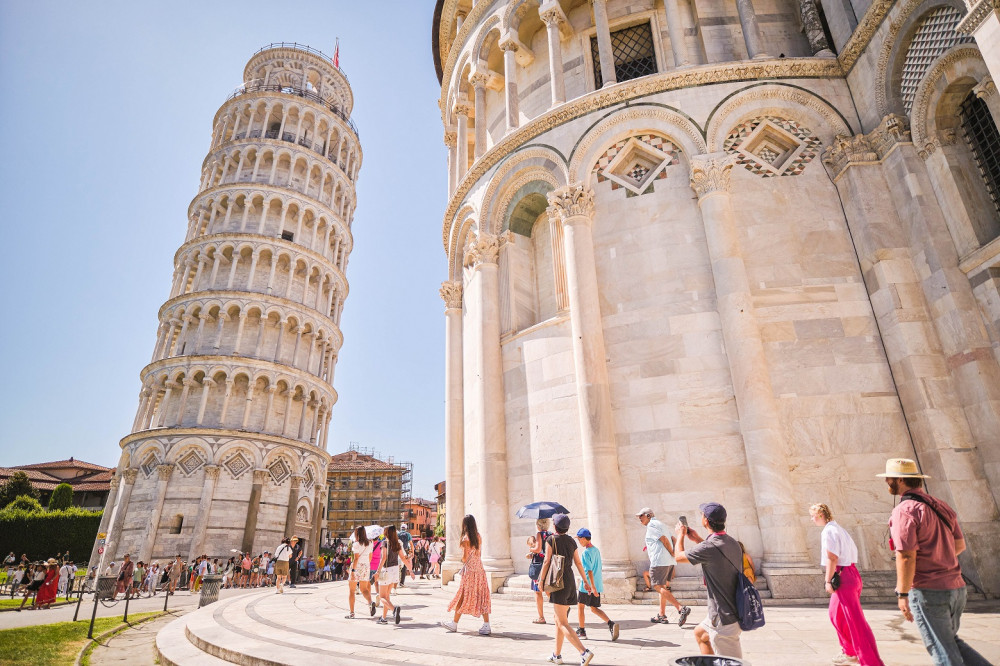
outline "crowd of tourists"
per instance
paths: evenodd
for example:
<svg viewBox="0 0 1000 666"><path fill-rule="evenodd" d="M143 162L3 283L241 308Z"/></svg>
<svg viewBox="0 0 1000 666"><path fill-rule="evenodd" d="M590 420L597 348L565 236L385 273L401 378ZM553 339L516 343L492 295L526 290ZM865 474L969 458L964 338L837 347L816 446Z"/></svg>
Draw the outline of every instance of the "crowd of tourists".
<svg viewBox="0 0 1000 666"><path fill-rule="evenodd" d="M69 553L42 561L32 562L24 553L19 560L12 551L3 561L3 568L0 572L0 587L12 598L19 594L23 596L19 609L48 609L61 596L67 599L71 593L79 589L76 565L69 558ZM83 581L93 580L93 575ZM27 605L30 598L31 604Z"/></svg>

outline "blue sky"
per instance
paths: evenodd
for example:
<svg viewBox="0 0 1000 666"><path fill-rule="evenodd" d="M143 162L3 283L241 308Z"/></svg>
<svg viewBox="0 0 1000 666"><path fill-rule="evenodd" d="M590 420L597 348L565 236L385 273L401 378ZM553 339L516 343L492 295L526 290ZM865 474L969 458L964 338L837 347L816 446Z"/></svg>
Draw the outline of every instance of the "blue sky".
<svg viewBox="0 0 1000 666"><path fill-rule="evenodd" d="M446 185L445 156L430 42L432 1L403 0L376 3L329 0L321 2L62 2L1 0L0 5L0 146L0 190L4 204L0 347L7 380L0 385L0 466L75 457L110 466L117 463L120 438L129 433L136 410L140 371L149 361L155 340L157 311L169 292L174 252L184 240L187 207L197 190L215 111L241 81L244 64L255 51L270 42L297 41L331 54L340 37L340 65L350 79L356 101L354 111L364 153L353 229L355 244L348 269L351 290L341 322L345 338L334 380L340 399L333 412L328 450L336 454L353 441L414 464L414 494L432 498L433 484L443 479L443 305L436 291L446 272L440 232Z"/></svg>

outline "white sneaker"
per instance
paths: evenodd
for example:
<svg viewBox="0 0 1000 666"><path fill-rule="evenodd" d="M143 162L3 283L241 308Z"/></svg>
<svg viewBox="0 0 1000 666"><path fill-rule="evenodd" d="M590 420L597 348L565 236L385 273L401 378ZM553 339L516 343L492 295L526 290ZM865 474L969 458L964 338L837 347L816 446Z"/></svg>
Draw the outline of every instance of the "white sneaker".
<svg viewBox="0 0 1000 666"><path fill-rule="evenodd" d="M556 664L562 664L564 663L562 659L561 655L550 654L547 660L548 662Z"/></svg>
<svg viewBox="0 0 1000 666"><path fill-rule="evenodd" d="M491 625L487 622L482 625L478 631L479 635L487 636L491 634Z"/></svg>
<svg viewBox="0 0 1000 666"><path fill-rule="evenodd" d="M585 666L589 665L594 657L594 653L588 649L583 653L581 655L581 660L580 662L581 666Z"/></svg>
<svg viewBox="0 0 1000 666"><path fill-rule="evenodd" d="M441 621L439 624L449 632L457 632L457 623L450 621Z"/></svg>
<svg viewBox="0 0 1000 666"><path fill-rule="evenodd" d="M856 656L850 656L842 653L836 657L832 660L832 664L836 666L851 666L860 662Z"/></svg>

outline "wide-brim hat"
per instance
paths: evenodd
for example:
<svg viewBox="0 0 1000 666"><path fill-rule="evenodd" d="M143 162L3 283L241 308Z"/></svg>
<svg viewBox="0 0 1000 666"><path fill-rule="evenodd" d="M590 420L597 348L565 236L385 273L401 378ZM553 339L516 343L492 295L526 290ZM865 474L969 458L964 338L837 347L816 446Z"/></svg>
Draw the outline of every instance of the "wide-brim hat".
<svg viewBox="0 0 1000 666"><path fill-rule="evenodd" d="M57 560L54 558L49 558L46 562L47 565L54 565L58 564Z"/></svg>
<svg viewBox="0 0 1000 666"><path fill-rule="evenodd" d="M886 469L885 473L877 474L876 477L887 478L932 478L929 476L921 473L917 464L914 460L898 458L896 459L890 459L886 461Z"/></svg>

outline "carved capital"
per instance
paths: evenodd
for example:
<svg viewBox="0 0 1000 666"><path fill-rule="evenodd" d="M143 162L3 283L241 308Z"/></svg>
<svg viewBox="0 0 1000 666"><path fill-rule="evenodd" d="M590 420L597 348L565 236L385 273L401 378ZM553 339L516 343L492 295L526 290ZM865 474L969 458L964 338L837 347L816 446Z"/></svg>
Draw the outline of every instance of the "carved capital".
<svg viewBox="0 0 1000 666"><path fill-rule="evenodd" d="M991 77L985 77L980 83L973 87L972 92L980 99L988 99L997 93L997 86Z"/></svg>
<svg viewBox="0 0 1000 666"><path fill-rule="evenodd" d="M517 52L519 48L519 45L517 41L509 37L504 37L499 41L498 45L500 49L506 52L507 51Z"/></svg>
<svg viewBox="0 0 1000 666"><path fill-rule="evenodd" d="M122 476L126 484L130 485L134 483L138 475L138 470L134 468L129 468L122 471Z"/></svg>
<svg viewBox="0 0 1000 666"><path fill-rule="evenodd" d="M291 484L291 488L294 489L301 487L302 482L306 478L302 475L298 474L294 474L290 476Z"/></svg>
<svg viewBox="0 0 1000 666"><path fill-rule="evenodd" d="M460 102L455 104L454 109L454 113L458 115L463 115L467 117L471 115L472 111L472 105L467 102Z"/></svg>
<svg viewBox="0 0 1000 666"><path fill-rule="evenodd" d="M700 199L715 193L728 193L730 185L731 170L737 161L733 155L716 153L711 155L698 155L691 158L691 173L690 184Z"/></svg>
<svg viewBox="0 0 1000 666"><path fill-rule="evenodd" d="M462 308L463 288L462 283L457 281L447 281L442 283L439 292L441 297L444 301L447 309L458 309Z"/></svg>
<svg viewBox="0 0 1000 666"><path fill-rule="evenodd" d="M457 133L454 131L447 131L444 135L444 142L446 146L450 148L455 146L457 142Z"/></svg>
<svg viewBox="0 0 1000 666"><path fill-rule="evenodd" d="M112 492L116 491L120 487L121 481L121 477L118 475L114 475L110 481L110 487Z"/></svg>
<svg viewBox="0 0 1000 666"><path fill-rule="evenodd" d="M168 480L171 476L176 466L172 463L162 463L157 466L158 478L162 481Z"/></svg>
<svg viewBox="0 0 1000 666"><path fill-rule="evenodd" d="M842 135L836 136L832 145L827 147L823 154L822 160L834 177L838 176L849 166L859 164L873 163L878 161L879 157L868 137L862 134L852 136Z"/></svg>
<svg viewBox="0 0 1000 666"><path fill-rule="evenodd" d="M471 243L467 249L465 265L469 265L478 266L484 264L496 264L499 258L500 240L497 236L483 232L478 235Z"/></svg>
<svg viewBox="0 0 1000 666"><path fill-rule="evenodd" d="M550 220L563 222L564 224L578 222L591 222L594 212L594 204L593 191L580 184L572 184L552 191L547 194L548 207L546 211Z"/></svg>
<svg viewBox="0 0 1000 666"><path fill-rule="evenodd" d="M265 469L255 469L253 472L253 484L264 484L270 476L269 470Z"/></svg>
<svg viewBox="0 0 1000 666"><path fill-rule="evenodd" d="M911 142L911 137L908 119L904 116L897 114L889 114L884 117L879 125L868 135L869 141L881 160L897 144Z"/></svg>
<svg viewBox="0 0 1000 666"><path fill-rule="evenodd" d="M470 73L468 79L470 84L471 84L475 87L485 87L490 79L489 74L479 69L473 69Z"/></svg>
<svg viewBox="0 0 1000 666"><path fill-rule="evenodd" d="M212 465L210 464L203 467L206 480L217 480L220 475L221 467L218 465Z"/></svg>
<svg viewBox="0 0 1000 666"><path fill-rule="evenodd" d="M919 156L925 160L938 149L944 146L950 146L955 144L957 140L957 135L954 129L946 129L937 131L936 135L924 143L923 147L918 152Z"/></svg>

